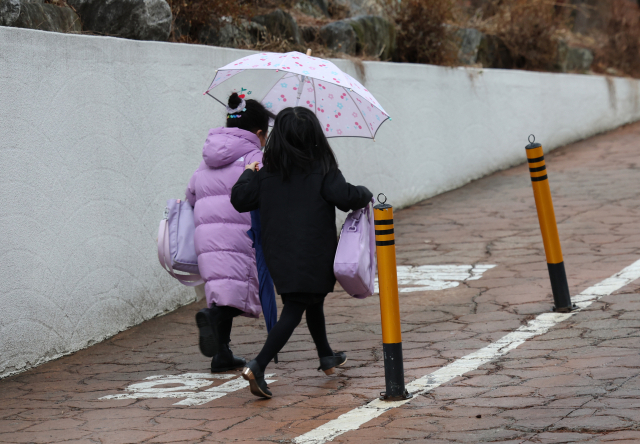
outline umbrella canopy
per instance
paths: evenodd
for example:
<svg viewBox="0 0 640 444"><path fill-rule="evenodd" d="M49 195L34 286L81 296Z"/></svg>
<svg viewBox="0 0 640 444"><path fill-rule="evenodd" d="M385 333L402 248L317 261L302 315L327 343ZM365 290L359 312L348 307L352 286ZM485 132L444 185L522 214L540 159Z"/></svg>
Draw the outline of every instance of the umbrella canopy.
<svg viewBox="0 0 640 444"><path fill-rule="evenodd" d="M390 117L369 91L355 79L342 71L330 61L296 52L283 53L262 53L251 55L235 61L217 70L215 78L205 93L217 100L224 105L232 92L237 92L241 98L258 100L268 109L275 114L286 107L303 106L313 110L324 129L326 137L355 137L374 138L380 125Z"/></svg>

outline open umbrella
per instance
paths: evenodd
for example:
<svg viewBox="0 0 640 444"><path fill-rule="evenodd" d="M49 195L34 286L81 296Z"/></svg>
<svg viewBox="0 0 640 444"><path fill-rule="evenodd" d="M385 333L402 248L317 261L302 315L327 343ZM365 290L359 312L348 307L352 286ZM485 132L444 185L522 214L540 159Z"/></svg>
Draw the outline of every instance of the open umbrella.
<svg viewBox="0 0 640 444"><path fill-rule="evenodd" d="M298 52L287 53L262 53L251 55L235 61L217 70L213 81L205 93L225 105L228 97L232 92L236 92L243 98L259 100L264 106L275 114L286 107L299 106L309 107L317 116L328 137L355 137L374 138L380 125L390 117L369 91L355 79L342 71L332 62Z"/></svg>
<svg viewBox="0 0 640 444"><path fill-rule="evenodd" d="M299 52L279 53L259 53L239 59L217 70L214 79L205 93L225 106L231 92L237 92L240 98L256 99L274 114L287 107L298 106L309 107L318 118L328 137L360 137L374 139L379 127L390 117L367 89L351 76L343 72L332 62L311 56L309 50L306 55ZM277 312L273 282L265 263L261 245L259 212L251 212L252 228L247 232L254 243L259 281L259 293L268 332L277 321Z"/></svg>

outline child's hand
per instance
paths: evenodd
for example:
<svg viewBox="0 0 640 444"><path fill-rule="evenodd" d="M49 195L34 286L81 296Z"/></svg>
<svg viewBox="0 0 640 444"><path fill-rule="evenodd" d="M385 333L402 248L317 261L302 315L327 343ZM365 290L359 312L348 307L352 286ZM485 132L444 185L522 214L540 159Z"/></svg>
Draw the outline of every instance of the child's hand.
<svg viewBox="0 0 640 444"><path fill-rule="evenodd" d="M245 169L249 169L253 171L256 171L258 166L259 162L253 162L253 163L246 165Z"/></svg>

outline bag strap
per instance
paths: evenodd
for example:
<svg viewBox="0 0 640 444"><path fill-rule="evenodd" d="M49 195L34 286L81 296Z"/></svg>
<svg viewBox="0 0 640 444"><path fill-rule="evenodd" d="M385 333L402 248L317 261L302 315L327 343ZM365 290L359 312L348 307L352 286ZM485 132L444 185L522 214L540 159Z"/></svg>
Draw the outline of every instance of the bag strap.
<svg viewBox="0 0 640 444"><path fill-rule="evenodd" d="M160 221L158 236L158 259L163 268L172 276L184 285L191 287L197 286L205 282L204 281L199 274L190 274L182 275L176 274L173 268L170 253L167 218Z"/></svg>
<svg viewBox="0 0 640 444"><path fill-rule="evenodd" d="M375 283L376 265L376 252L375 229L375 223L373 215L373 209L372 209L374 201L372 197L372 202L368 204L366 208L367 216L369 222L370 228L370 264L372 268L371 273L371 288L373 288Z"/></svg>

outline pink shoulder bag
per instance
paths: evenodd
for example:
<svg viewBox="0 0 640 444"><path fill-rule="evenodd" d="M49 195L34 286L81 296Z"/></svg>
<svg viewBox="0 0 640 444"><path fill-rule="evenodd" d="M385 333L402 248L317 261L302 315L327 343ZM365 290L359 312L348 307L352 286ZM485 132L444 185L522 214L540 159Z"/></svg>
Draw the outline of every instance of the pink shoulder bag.
<svg viewBox="0 0 640 444"><path fill-rule="evenodd" d="M352 296L361 299L368 297L374 293L374 284L376 269L375 228L372 211L372 204L370 203L365 208L353 211L349 213L342 228L334 262L334 275L344 290Z"/></svg>
<svg viewBox="0 0 640 444"><path fill-rule="evenodd" d="M194 241L195 227L193 209L188 202L174 199L169 199L167 203L164 216L159 225L158 238L158 256L160 263L169 274L186 286L197 286L204 282L199 273L197 258ZM175 270L187 273L188 274L177 274Z"/></svg>

